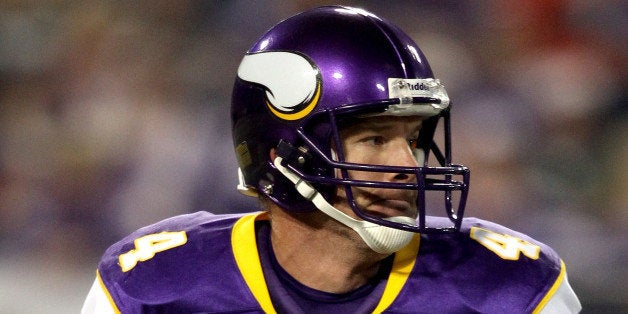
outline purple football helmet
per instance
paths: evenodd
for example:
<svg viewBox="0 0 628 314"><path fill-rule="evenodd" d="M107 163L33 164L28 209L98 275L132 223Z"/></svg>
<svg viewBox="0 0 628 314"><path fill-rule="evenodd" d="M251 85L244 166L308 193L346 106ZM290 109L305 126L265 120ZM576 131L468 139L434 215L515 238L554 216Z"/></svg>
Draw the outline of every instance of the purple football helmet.
<svg viewBox="0 0 628 314"><path fill-rule="evenodd" d="M469 186L469 169L463 166L451 164L449 119L450 103L444 88L434 76L428 62L416 43L393 24L364 10L340 6L327 6L304 12L281 22L264 34L245 55L239 67L232 95L232 130L235 149L240 169L240 192L251 195L264 194L286 211L309 211L317 209L311 200L315 192L330 201L338 187L344 188L353 211L361 219L380 225L413 232L453 231L460 228ZM348 163L344 161L338 128L346 119L374 115L415 116L423 121L417 144L417 157L420 167L404 167ZM416 224L392 221L371 215L360 208L352 198L351 186L387 189L418 190L416 202L418 213ZM449 223L432 226L426 225L426 191L440 191ZM408 183L352 180L347 171L365 171L408 174L416 177L416 182ZM443 119L444 151L433 140L437 124ZM429 155L435 156L440 166L428 166ZM270 152L274 148L281 165L270 159Z"/></svg>

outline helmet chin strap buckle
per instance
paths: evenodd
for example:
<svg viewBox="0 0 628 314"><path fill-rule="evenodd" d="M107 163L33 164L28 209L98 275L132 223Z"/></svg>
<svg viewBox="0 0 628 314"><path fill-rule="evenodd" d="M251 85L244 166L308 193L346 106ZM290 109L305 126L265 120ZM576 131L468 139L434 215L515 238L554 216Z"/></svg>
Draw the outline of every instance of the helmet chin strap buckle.
<svg viewBox="0 0 628 314"><path fill-rule="evenodd" d="M296 161L299 165L303 165L306 161L311 159L311 156L307 153L307 148L303 147L296 148L293 145L281 139L275 150L276 155L289 162Z"/></svg>
<svg viewBox="0 0 628 314"><path fill-rule="evenodd" d="M280 140L275 150L276 155L286 160L290 160L291 158L295 153L296 149L289 143L283 140Z"/></svg>
<svg viewBox="0 0 628 314"><path fill-rule="evenodd" d="M283 157L277 156L272 164L288 179L294 184L298 192L304 197L310 201L320 210L329 216L357 232L366 244L374 251L381 254L391 254L403 248L412 240L414 233L412 232L376 224L368 221L354 219L333 206L313 187L307 182L302 179L289 169L282 165ZM399 216L395 217L386 218L386 220L400 223L413 224L417 221L410 217Z"/></svg>

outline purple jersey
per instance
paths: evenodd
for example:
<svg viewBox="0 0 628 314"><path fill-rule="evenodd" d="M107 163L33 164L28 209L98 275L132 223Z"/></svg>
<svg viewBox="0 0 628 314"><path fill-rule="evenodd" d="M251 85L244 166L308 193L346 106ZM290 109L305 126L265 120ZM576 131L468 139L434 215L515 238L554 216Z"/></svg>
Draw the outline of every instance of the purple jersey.
<svg viewBox="0 0 628 314"><path fill-rule="evenodd" d="M271 270L261 267L267 264L269 251L255 239L259 228L268 219L266 214L213 215L205 211L171 218L139 230L112 246L106 251L98 268L98 281L114 309L122 313L159 312L193 313L222 312L242 313L251 312L276 312L275 305L284 296L270 295L277 289L269 289L267 283L277 283L277 277L267 276ZM366 312L417 313L528 313L538 311L560 287L565 275L564 265L552 249L524 235L495 224L477 219L467 218L458 233L417 235L409 245L395 254L389 274L360 297L364 304L372 304Z"/></svg>

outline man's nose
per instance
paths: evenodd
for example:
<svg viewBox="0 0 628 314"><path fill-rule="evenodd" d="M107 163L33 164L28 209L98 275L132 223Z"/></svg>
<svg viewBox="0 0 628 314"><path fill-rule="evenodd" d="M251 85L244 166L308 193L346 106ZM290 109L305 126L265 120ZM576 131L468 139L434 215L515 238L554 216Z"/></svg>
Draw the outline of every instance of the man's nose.
<svg viewBox="0 0 628 314"><path fill-rule="evenodd" d="M407 141L401 140L394 146L396 147L395 152L391 157L393 162L392 165L398 166L409 167L418 167L419 165L414 152L413 148L409 145Z"/></svg>
<svg viewBox="0 0 628 314"><path fill-rule="evenodd" d="M412 148L408 144L405 140L399 142L396 146L395 152L391 156L391 165L405 167L419 167L418 162ZM405 181L414 180L414 175L406 173L398 173L394 175L394 180L399 181Z"/></svg>

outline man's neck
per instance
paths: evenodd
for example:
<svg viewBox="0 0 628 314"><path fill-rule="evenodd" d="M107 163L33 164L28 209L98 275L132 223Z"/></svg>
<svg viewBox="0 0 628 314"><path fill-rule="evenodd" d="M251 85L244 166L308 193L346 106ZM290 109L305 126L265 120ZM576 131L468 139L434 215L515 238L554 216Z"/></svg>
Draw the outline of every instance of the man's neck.
<svg viewBox="0 0 628 314"><path fill-rule="evenodd" d="M332 293L343 293L351 291L369 282L378 272L382 260L386 257L371 250L354 231L320 212L302 213L289 214L279 208L274 208L271 212L271 235L272 247L278 262L290 275L303 284L311 288Z"/></svg>

